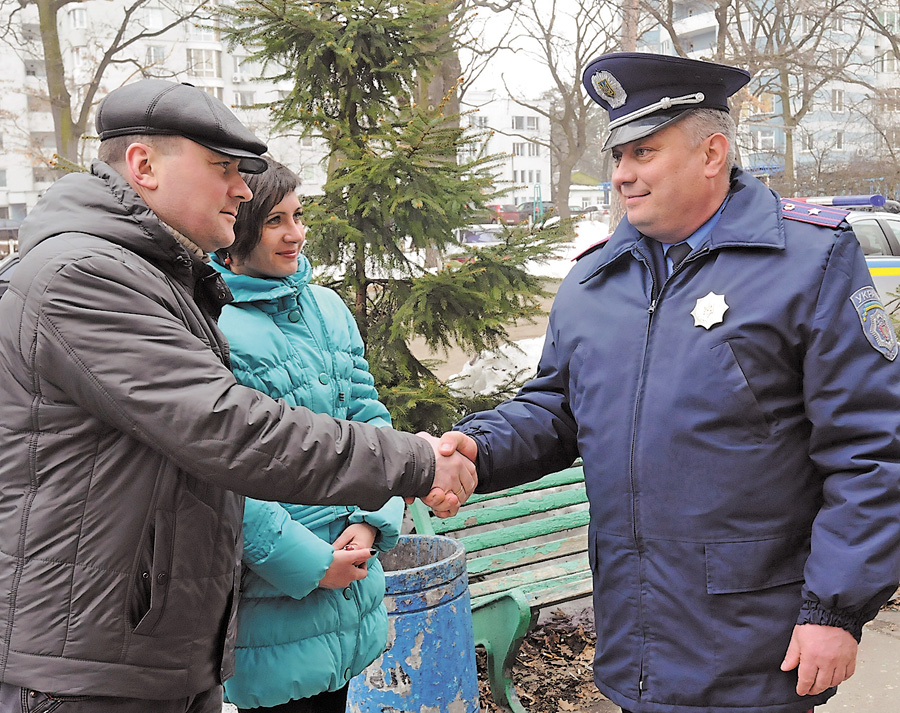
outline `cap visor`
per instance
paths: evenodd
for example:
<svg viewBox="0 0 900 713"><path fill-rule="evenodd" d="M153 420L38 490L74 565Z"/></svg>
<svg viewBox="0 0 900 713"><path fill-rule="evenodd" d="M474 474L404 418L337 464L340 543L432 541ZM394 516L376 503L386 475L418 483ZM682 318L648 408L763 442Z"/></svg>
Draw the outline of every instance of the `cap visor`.
<svg viewBox="0 0 900 713"><path fill-rule="evenodd" d="M674 116L671 112L654 114L646 117L640 118L621 126L617 127L610 132L603 145L601 151L605 151L619 145L625 144L650 135L674 123L692 109L679 110Z"/></svg>
<svg viewBox="0 0 900 713"><path fill-rule="evenodd" d="M257 154L246 150L229 147L225 147L206 142L200 141L193 137L187 137L194 141L211 150L229 157L239 159L239 171L243 173L254 174L260 174L266 171L268 167L266 161Z"/></svg>

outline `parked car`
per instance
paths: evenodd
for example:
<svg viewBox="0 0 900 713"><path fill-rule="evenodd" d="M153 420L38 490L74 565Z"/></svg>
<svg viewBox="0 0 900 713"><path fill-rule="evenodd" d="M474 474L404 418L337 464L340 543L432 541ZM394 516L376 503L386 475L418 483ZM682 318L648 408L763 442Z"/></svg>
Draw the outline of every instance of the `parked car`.
<svg viewBox="0 0 900 713"><path fill-rule="evenodd" d="M521 203L517 206L519 222L530 220L534 222L540 222L555 214L556 210L553 203L545 201L540 203L539 208L537 202L530 201Z"/></svg>
<svg viewBox="0 0 900 713"><path fill-rule="evenodd" d="M0 296L7 291L12 274L19 261L19 257L18 253L14 252L0 259Z"/></svg>
<svg viewBox="0 0 900 713"><path fill-rule="evenodd" d="M511 224L519 222L519 212L517 206L513 204L490 204L485 206L488 212L488 222L493 223L509 223Z"/></svg>
<svg viewBox="0 0 900 713"><path fill-rule="evenodd" d="M900 311L900 300L893 296L900 291L900 203L886 199L880 195L867 195L815 197L797 199L814 204L837 207L849 211L847 220L851 225L863 251L874 282L889 312Z"/></svg>

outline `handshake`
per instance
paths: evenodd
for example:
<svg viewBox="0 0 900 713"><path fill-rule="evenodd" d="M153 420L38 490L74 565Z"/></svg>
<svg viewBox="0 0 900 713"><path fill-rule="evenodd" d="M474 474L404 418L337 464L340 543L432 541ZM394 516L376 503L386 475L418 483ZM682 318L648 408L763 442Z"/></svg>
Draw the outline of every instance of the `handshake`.
<svg viewBox="0 0 900 713"><path fill-rule="evenodd" d="M477 443L468 436L459 432L449 431L439 439L424 432L415 434L429 442L435 454L435 475L432 489L427 496L422 498L422 502L432 510L437 517L446 518L455 515L461 506L475 490L477 483L475 463L477 456ZM406 498L406 503L411 503L415 498Z"/></svg>

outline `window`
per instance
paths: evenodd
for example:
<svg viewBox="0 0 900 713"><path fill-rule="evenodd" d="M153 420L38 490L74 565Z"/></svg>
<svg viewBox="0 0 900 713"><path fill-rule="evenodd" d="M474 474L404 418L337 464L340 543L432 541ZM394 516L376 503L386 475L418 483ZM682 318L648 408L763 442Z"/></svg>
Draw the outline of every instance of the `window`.
<svg viewBox="0 0 900 713"><path fill-rule="evenodd" d="M146 29L155 30L162 29L164 25L164 15L162 7L144 7L144 22Z"/></svg>
<svg viewBox="0 0 900 713"><path fill-rule="evenodd" d="M237 91L234 93L235 101L234 100L235 106L244 108L253 106L255 103L254 96L254 92L250 91Z"/></svg>
<svg viewBox="0 0 900 713"><path fill-rule="evenodd" d="M538 183L542 182L541 181L541 171L536 169L535 174L535 181Z"/></svg>
<svg viewBox="0 0 900 713"><path fill-rule="evenodd" d="M832 112L844 112L844 93L842 89L833 89L831 92L831 108Z"/></svg>
<svg viewBox="0 0 900 713"><path fill-rule="evenodd" d="M21 27L21 34L23 42L27 43L39 41L41 37L40 31L40 27L38 23L23 23Z"/></svg>
<svg viewBox="0 0 900 713"><path fill-rule="evenodd" d="M512 145L512 152L514 156L524 156L526 151L526 142L517 142Z"/></svg>
<svg viewBox="0 0 900 713"><path fill-rule="evenodd" d="M525 116L512 116L512 129L520 131L525 129Z"/></svg>
<svg viewBox="0 0 900 713"><path fill-rule="evenodd" d="M247 57L240 57L236 56L234 59L234 74L233 81L238 82L246 82L260 77L262 73L261 70L261 65L257 62L249 60Z"/></svg>
<svg viewBox="0 0 900 713"><path fill-rule="evenodd" d="M222 101L223 99L223 88L214 86L200 86L196 88L198 88Z"/></svg>
<svg viewBox="0 0 900 713"><path fill-rule="evenodd" d="M533 184L534 180L534 174L533 170L529 170L528 173L528 182Z"/></svg>
<svg viewBox="0 0 900 713"><path fill-rule="evenodd" d="M774 96L772 93L764 92L756 96L752 96L750 102L750 114L770 114L774 113Z"/></svg>
<svg viewBox="0 0 900 713"><path fill-rule="evenodd" d="M197 41L213 42L218 40L218 29L214 26L210 24L212 21L207 19L196 22L192 22L188 23L188 36L190 40Z"/></svg>
<svg viewBox="0 0 900 713"><path fill-rule="evenodd" d="M301 138L301 146L306 147L310 147L310 148L314 146L314 142L313 137L309 136L305 136Z"/></svg>
<svg viewBox="0 0 900 713"><path fill-rule="evenodd" d="M145 63L147 66L160 65L164 63L166 55L164 46L159 45L149 45L146 49Z"/></svg>
<svg viewBox="0 0 900 713"><path fill-rule="evenodd" d="M804 144L806 151L814 151L815 145L813 134L807 133L804 138L805 139Z"/></svg>
<svg viewBox="0 0 900 713"><path fill-rule="evenodd" d="M528 143L528 156L540 156L540 145L535 143Z"/></svg>
<svg viewBox="0 0 900 713"><path fill-rule="evenodd" d="M83 7L74 7L69 10L69 21L71 29L86 29L87 25L87 10Z"/></svg>
<svg viewBox="0 0 900 713"><path fill-rule="evenodd" d="M897 71L897 58L891 50L887 50L880 53L876 59L876 71L882 73L892 73Z"/></svg>
<svg viewBox="0 0 900 713"><path fill-rule="evenodd" d="M844 131L836 131L835 134L835 148L838 150L844 150Z"/></svg>
<svg viewBox="0 0 900 713"><path fill-rule="evenodd" d="M900 89L894 88L881 89L875 101L878 110L884 112L894 112L900 110Z"/></svg>
<svg viewBox="0 0 900 713"><path fill-rule="evenodd" d="M537 131L539 127L539 117L534 116L526 117L526 129L531 130Z"/></svg>
<svg viewBox="0 0 900 713"><path fill-rule="evenodd" d="M0 187L6 187L7 185L7 174L6 169L0 169Z"/></svg>
<svg viewBox="0 0 900 713"><path fill-rule="evenodd" d="M764 129L751 134L752 140L752 148L759 151L773 151L775 147L774 133L774 129Z"/></svg>
<svg viewBox="0 0 900 713"><path fill-rule="evenodd" d="M832 29L839 32L843 30L843 17L840 13L836 13L831 17L830 24Z"/></svg>
<svg viewBox="0 0 900 713"><path fill-rule="evenodd" d="M221 77L221 52L217 50L205 49L188 48L187 53L188 73L195 77Z"/></svg>
<svg viewBox="0 0 900 713"><path fill-rule="evenodd" d="M488 128L488 116L474 116L475 122L475 127L479 129L484 129Z"/></svg>
<svg viewBox="0 0 900 713"><path fill-rule="evenodd" d="M878 12L878 19L886 29L893 33L900 32L900 22L897 21L900 19L900 13L893 11Z"/></svg>
<svg viewBox="0 0 900 713"><path fill-rule="evenodd" d="M31 77L46 77L46 68L43 60L26 60L24 64L25 66L25 75Z"/></svg>
<svg viewBox="0 0 900 713"><path fill-rule="evenodd" d="M890 248L880 226L875 218L854 221L852 225L853 230L861 247L865 255L890 255Z"/></svg>
<svg viewBox="0 0 900 713"><path fill-rule="evenodd" d="M301 171L301 182L314 182L316 179L316 170L315 166L304 166Z"/></svg>
<svg viewBox="0 0 900 713"><path fill-rule="evenodd" d="M89 55L86 47L82 46L71 47L71 69L74 71L82 70L86 68L88 64Z"/></svg>

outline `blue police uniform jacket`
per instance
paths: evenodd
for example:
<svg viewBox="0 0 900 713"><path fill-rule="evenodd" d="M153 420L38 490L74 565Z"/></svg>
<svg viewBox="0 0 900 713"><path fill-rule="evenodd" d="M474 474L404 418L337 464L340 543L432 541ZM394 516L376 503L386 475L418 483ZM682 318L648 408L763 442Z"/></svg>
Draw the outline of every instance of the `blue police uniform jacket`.
<svg viewBox="0 0 900 713"><path fill-rule="evenodd" d="M370 512L351 506L312 506L247 499L243 520L244 566L238 615L235 673L225 684L226 699L241 708L271 707L343 687L384 651L389 629L384 602L385 574L376 556L368 560L368 576L343 589L324 589L317 586L334 559L332 543L350 524L367 523L376 529L375 549L384 553L398 542L404 509L403 499L393 498L379 510ZM313 268L301 254L297 273L281 279L267 279L235 274L214 262L234 295L234 303L224 308L219 322L231 345L232 368L238 381L288 403L349 420L389 427L392 418L379 399L364 354L364 345L352 314L335 291L310 283Z"/></svg>
<svg viewBox="0 0 900 713"><path fill-rule="evenodd" d="M790 220L778 197L757 180L735 168L728 203L710 235L664 282L652 277L649 240L624 220L605 246L582 257L559 286L537 375L513 399L456 425L478 441L479 491L502 489L568 466L578 454L583 458L590 504L589 557L593 575L597 646L594 668L596 684L613 702L635 713L705 712L792 713L823 703L836 689L805 698L796 695L797 673L779 670L796 623L844 626L856 636L898 586L900 527L900 374L895 340L878 305L861 249L846 222L827 227Z"/></svg>

